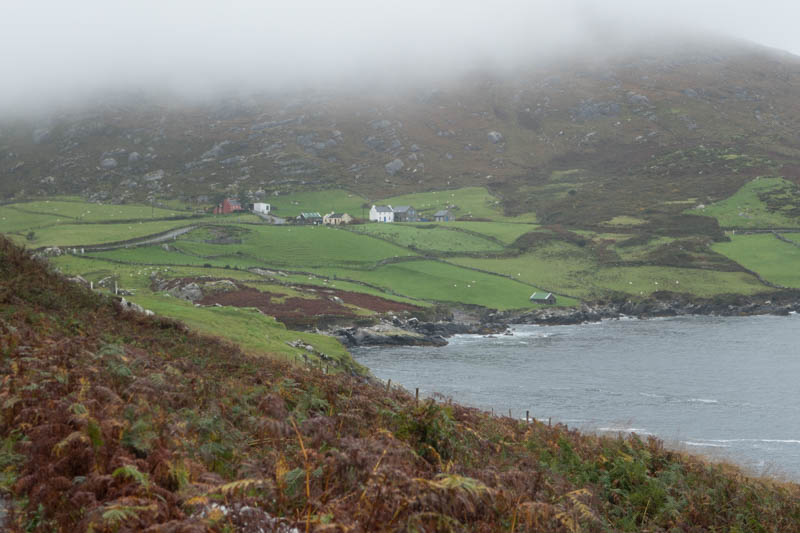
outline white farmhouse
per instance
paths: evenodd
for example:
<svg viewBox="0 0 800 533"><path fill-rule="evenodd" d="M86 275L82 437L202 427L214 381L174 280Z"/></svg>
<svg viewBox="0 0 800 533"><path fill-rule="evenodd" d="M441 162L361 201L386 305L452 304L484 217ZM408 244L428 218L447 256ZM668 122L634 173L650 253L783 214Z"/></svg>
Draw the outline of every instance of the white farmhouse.
<svg viewBox="0 0 800 533"><path fill-rule="evenodd" d="M370 210L369 215L369 221L388 222L394 222L394 212L391 206L379 206L373 205Z"/></svg>
<svg viewBox="0 0 800 533"><path fill-rule="evenodd" d="M253 213L269 214L271 210L271 208L270 204L266 203L254 203L253 206Z"/></svg>

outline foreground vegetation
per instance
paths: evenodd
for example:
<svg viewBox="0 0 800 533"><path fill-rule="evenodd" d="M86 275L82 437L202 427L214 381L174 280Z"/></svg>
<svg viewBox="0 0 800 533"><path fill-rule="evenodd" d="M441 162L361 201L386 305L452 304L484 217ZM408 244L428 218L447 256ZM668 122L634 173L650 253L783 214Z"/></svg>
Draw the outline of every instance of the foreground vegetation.
<svg viewBox="0 0 800 533"><path fill-rule="evenodd" d="M796 485L750 478L732 467L712 464L665 449L656 438L612 438L580 434L563 426L501 418L439 399L416 399L403 390L370 383L346 373L325 376L320 370L244 353L233 345L194 333L179 322L122 310L117 304L55 274L4 239L0 243L0 381L1 489L10 510L4 527L12 531L178 531L281 530L282 524L303 530L332 531L800 531L800 492Z"/></svg>

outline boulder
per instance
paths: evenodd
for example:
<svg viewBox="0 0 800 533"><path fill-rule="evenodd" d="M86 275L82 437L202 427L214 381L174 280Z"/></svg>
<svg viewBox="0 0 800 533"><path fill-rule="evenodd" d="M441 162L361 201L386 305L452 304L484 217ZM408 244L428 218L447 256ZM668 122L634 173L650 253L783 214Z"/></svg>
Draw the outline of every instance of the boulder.
<svg viewBox="0 0 800 533"><path fill-rule="evenodd" d="M191 283L177 287L168 292L175 297L191 301L199 300L203 298L203 293L200 287L197 283Z"/></svg>
<svg viewBox="0 0 800 533"><path fill-rule="evenodd" d="M403 168L404 164L402 160L397 158L392 161L386 164L384 168L388 174L393 176Z"/></svg>
<svg viewBox="0 0 800 533"><path fill-rule="evenodd" d="M144 174L143 179L148 182L161 180L165 175L163 168L158 170L152 171Z"/></svg>
<svg viewBox="0 0 800 533"><path fill-rule="evenodd" d="M201 159L215 159L221 156L224 152L227 145L231 142L226 140L219 143L214 144L212 148L208 150L201 155Z"/></svg>
<svg viewBox="0 0 800 533"><path fill-rule="evenodd" d="M35 144L41 144L49 141L51 137L51 130L46 128L39 128L34 130L32 135L32 139Z"/></svg>
<svg viewBox="0 0 800 533"><path fill-rule="evenodd" d="M115 158L110 157L102 160L100 164L101 168L105 170L110 170L116 168L118 164Z"/></svg>
<svg viewBox="0 0 800 533"><path fill-rule="evenodd" d="M504 137L503 136L500 132L496 131L490 131L487 135L489 141L495 144L496 144L500 143L504 141Z"/></svg>
<svg viewBox="0 0 800 533"><path fill-rule="evenodd" d="M128 156L128 164L131 165L137 163L142 160L142 156L137 152L131 152Z"/></svg>

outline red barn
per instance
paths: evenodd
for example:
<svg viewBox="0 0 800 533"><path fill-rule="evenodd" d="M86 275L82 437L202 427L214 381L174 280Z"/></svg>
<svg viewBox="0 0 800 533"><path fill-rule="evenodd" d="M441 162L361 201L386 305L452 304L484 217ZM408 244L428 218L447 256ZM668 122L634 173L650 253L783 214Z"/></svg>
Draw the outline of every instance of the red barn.
<svg viewBox="0 0 800 533"><path fill-rule="evenodd" d="M227 197L224 201L216 206L213 211L214 214L228 214L239 211L243 210L240 203L236 200L228 198Z"/></svg>

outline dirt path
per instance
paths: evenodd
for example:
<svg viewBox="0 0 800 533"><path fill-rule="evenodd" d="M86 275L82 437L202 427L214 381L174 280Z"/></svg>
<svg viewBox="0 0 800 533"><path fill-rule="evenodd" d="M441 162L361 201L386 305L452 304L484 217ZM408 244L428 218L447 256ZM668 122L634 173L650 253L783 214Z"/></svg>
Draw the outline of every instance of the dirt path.
<svg viewBox="0 0 800 533"><path fill-rule="evenodd" d="M98 245L68 246L62 248L77 249L83 249L89 251L104 251L160 243L174 239L197 228L197 224L167 231L163 233L155 234L125 241L121 241Z"/></svg>

